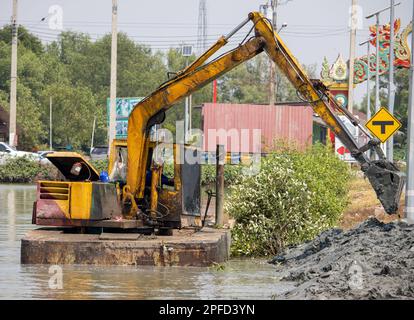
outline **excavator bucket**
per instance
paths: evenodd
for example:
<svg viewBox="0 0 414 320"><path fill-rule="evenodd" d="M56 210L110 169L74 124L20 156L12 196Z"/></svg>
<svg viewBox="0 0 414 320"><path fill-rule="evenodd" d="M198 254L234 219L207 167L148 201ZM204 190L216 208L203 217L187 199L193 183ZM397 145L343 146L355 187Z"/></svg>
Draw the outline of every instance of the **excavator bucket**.
<svg viewBox="0 0 414 320"><path fill-rule="evenodd" d="M399 171L395 165L385 160L378 160L370 163L365 173L366 177L368 178L387 214L394 214L398 211L401 194L405 184L405 174Z"/></svg>

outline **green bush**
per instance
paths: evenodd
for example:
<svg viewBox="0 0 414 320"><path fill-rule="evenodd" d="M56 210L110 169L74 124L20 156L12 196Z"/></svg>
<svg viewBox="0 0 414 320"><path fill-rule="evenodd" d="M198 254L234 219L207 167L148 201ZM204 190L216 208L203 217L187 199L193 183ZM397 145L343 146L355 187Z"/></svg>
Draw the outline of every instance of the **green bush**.
<svg viewBox="0 0 414 320"><path fill-rule="evenodd" d="M224 167L224 180L226 185L231 185L237 183L241 176L244 165L232 165L226 164ZM216 180L216 165L204 164L206 165L202 165L201 180L203 185L211 185L215 184Z"/></svg>
<svg viewBox="0 0 414 320"><path fill-rule="evenodd" d="M90 163L98 172L98 173L102 173L100 172L104 171L108 172L108 160L106 159L102 159L104 160L91 160Z"/></svg>
<svg viewBox="0 0 414 320"><path fill-rule="evenodd" d="M50 166L43 166L36 162L24 157L9 158L4 161L4 164L0 165L0 182L9 183L27 183L42 179L49 179L54 178L56 174L56 170Z"/></svg>
<svg viewBox="0 0 414 320"><path fill-rule="evenodd" d="M240 183L230 187L230 194L226 200L225 207L226 212L236 220L236 224L232 231L232 255L258 256L275 255L287 245L300 243L313 238L321 232L336 225L347 203L347 186L350 179L350 170L347 164L338 159L330 148L320 145L316 145L304 151L300 151L296 149L286 149L279 151L275 151L262 159L260 172L253 176L242 176Z"/></svg>
<svg viewBox="0 0 414 320"><path fill-rule="evenodd" d="M201 166L201 185L206 186L211 186L215 184L216 178L216 165L205 164ZM243 168L241 165L225 165L224 177L226 185L230 185L235 183L240 176ZM163 174L169 177L174 177L174 167L172 163L164 163Z"/></svg>

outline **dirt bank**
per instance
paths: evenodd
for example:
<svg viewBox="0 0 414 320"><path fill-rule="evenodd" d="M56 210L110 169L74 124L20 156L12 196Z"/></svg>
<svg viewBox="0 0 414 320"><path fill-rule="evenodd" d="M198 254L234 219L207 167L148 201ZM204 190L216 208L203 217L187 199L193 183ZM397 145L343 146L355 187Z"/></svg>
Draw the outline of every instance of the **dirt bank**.
<svg viewBox="0 0 414 320"><path fill-rule="evenodd" d="M401 196L400 210L397 215L390 215L386 214L373 189L368 180L360 177L356 177L350 182L349 193L349 202L348 206L344 212L339 225L340 228L347 230L357 227L361 223L372 217L374 217L380 221L386 223L392 222L399 219L400 217L404 216L403 212L404 204L404 196Z"/></svg>
<svg viewBox="0 0 414 320"><path fill-rule="evenodd" d="M298 282L298 287L282 296L275 298L290 299L414 299L414 227L401 222L396 222L385 224L373 218L361 224L357 228L347 231L336 229L325 232L311 242L287 249L285 253L274 258L272 262L278 265L277 269L283 273L283 280Z"/></svg>

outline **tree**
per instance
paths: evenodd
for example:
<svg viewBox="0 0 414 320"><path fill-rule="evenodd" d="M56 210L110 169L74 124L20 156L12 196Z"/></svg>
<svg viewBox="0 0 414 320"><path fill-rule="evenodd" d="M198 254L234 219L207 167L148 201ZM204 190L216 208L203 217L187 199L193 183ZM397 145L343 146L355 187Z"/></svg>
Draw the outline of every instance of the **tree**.
<svg viewBox="0 0 414 320"><path fill-rule="evenodd" d="M218 90L220 102L227 103L246 103L263 104L268 102L268 80L269 78L268 73L269 67L268 60L263 56L257 56L257 57L240 65L220 78L218 82Z"/></svg>
<svg viewBox="0 0 414 320"><path fill-rule="evenodd" d="M17 97L17 113L16 117L19 135L19 148L30 150L41 142L44 135L43 131L44 127L41 121L41 113L38 98L41 90L44 84L44 77L45 69L40 56L35 53L37 51L42 55L42 50L37 49L35 38L27 33L20 33L27 36L22 37L22 44L26 44L29 48L24 45L19 47L18 54L18 68ZM9 110L10 72L10 57L11 45L0 40L0 104ZM8 41L4 37L5 32L3 28L0 32L0 39ZM35 52L29 47L35 47Z"/></svg>
<svg viewBox="0 0 414 320"><path fill-rule="evenodd" d="M96 103L95 97L89 88L82 86L75 86L65 83L60 83L47 86L42 92L41 99L43 110L43 122L46 123L49 118L49 100L51 96L53 100L53 142L57 145L62 146L71 145L76 149L87 146L91 135L93 119L95 113Z"/></svg>
<svg viewBox="0 0 414 320"><path fill-rule="evenodd" d="M27 87L24 84L17 82L17 113L16 117L18 126L18 143L20 149L31 150L42 142L42 138L44 138L44 126L41 120L41 114L38 101L33 96L31 89ZM0 90L0 105L5 107L6 110L9 111L9 95L4 91Z"/></svg>
<svg viewBox="0 0 414 320"><path fill-rule="evenodd" d="M44 123L41 120L41 112L39 103L31 89L27 87L22 83L17 83L17 113L16 117L19 128L19 139L18 144L21 149L31 150L40 144L46 137L46 132Z"/></svg>
<svg viewBox="0 0 414 320"><path fill-rule="evenodd" d="M277 97L276 102L294 102L299 100L297 93L297 91L282 72L278 68L276 75L276 79ZM307 66L305 65L302 66L305 71L310 78L316 78L316 64L312 64Z"/></svg>
<svg viewBox="0 0 414 320"><path fill-rule="evenodd" d="M34 35L29 32L25 27L20 25L18 29L18 43L19 47L23 46L34 53L39 56L43 53L43 47L41 41ZM0 40L6 44L10 45L12 41L12 25L7 25L0 29Z"/></svg>

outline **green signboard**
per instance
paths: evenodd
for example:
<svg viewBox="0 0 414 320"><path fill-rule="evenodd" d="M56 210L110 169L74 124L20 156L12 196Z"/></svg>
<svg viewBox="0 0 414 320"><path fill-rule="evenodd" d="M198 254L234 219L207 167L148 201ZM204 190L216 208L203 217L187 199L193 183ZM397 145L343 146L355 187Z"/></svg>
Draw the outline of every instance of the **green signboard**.
<svg viewBox="0 0 414 320"><path fill-rule="evenodd" d="M142 97L135 97L131 98L116 98L116 139L122 139L127 137L128 122L128 118L135 105L143 99ZM107 100L107 112L108 118L107 116L108 128L109 126L110 102L109 97Z"/></svg>

